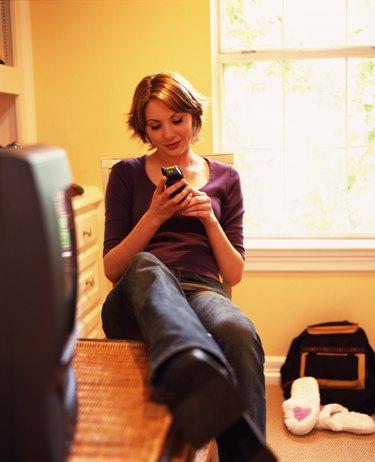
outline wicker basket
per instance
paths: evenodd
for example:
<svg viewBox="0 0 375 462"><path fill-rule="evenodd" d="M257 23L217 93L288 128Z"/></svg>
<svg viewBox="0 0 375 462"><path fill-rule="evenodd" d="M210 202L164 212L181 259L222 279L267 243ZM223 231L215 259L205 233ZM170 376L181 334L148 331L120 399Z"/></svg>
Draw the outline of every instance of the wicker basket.
<svg viewBox="0 0 375 462"><path fill-rule="evenodd" d="M186 461L202 462L209 461L211 457L212 444L209 444L197 452L189 445L174 437L171 432L172 418L167 407L153 400L148 382L148 358L145 344L137 342L97 340L78 340L73 365L77 377L79 410L76 432L68 460L72 462L94 461L127 462L154 462L167 460L175 462Z"/></svg>

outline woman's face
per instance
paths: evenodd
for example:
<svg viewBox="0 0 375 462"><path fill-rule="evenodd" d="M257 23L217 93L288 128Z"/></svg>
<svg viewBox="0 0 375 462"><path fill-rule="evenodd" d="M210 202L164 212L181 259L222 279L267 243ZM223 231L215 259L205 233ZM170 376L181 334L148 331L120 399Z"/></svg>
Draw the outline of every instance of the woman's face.
<svg viewBox="0 0 375 462"><path fill-rule="evenodd" d="M152 99L148 103L145 110L146 130L148 136L152 144L157 150L159 154L170 156L179 156L189 152L193 134L193 129L192 125L193 119L191 113L181 112L176 112L160 100Z"/></svg>

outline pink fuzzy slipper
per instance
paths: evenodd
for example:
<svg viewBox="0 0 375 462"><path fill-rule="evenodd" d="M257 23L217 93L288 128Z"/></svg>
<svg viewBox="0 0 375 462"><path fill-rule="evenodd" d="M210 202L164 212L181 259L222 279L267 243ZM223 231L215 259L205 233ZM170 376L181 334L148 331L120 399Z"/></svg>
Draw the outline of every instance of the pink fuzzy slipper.
<svg viewBox="0 0 375 462"><path fill-rule="evenodd" d="M375 432L375 423L373 419L366 414L350 411L339 404L333 403L322 406L317 424L315 428L321 430L329 430L338 432L343 431L358 434L371 434Z"/></svg>
<svg viewBox="0 0 375 462"><path fill-rule="evenodd" d="M282 405L284 413L284 421L287 428L290 432L296 435L304 435L310 432L315 426L319 418L320 408L320 398L318 382L314 377L302 377L293 382L291 390L291 396L288 400L284 401Z"/></svg>

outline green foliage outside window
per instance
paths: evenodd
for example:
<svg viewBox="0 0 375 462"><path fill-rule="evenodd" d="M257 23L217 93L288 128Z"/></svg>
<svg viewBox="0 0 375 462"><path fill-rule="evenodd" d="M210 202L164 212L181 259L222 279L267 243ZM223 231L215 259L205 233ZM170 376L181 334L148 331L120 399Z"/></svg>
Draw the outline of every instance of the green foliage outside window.
<svg viewBox="0 0 375 462"><path fill-rule="evenodd" d="M221 151L235 153L238 167L243 179L247 213L246 234L323 233L375 233L375 49L369 45L375 45L375 0L369 0L256 0L220 0L220 57L222 77L221 108Z"/></svg>

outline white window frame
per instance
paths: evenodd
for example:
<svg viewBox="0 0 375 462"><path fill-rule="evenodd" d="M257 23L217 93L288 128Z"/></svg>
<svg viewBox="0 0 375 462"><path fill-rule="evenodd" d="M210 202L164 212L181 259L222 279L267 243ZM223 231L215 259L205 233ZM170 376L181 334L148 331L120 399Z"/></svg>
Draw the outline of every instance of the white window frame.
<svg viewBox="0 0 375 462"><path fill-rule="evenodd" d="M332 235L318 236L313 235L255 236L245 240L246 252L245 271L375 271L375 234L347 235ZM256 53L256 60L271 60L275 53L271 50L248 50L240 53L236 52L228 52L221 54L219 48L220 40L219 31L217 26L219 17L219 0L210 0L211 14L212 83L212 100L213 140L214 152L223 152L220 139L221 123L221 97L223 84L221 67L223 63L253 60ZM375 55L375 46L369 47L351 47L349 54L347 49L328 49L324 51L324 57L331 57L364 56ZM291 49L283 52L282 59L294 59L301 56L300 51ZM309 50L308 52L304 51L304 59L322 57L322 50Z"/></svg>

